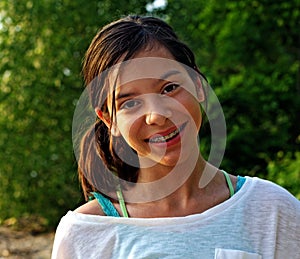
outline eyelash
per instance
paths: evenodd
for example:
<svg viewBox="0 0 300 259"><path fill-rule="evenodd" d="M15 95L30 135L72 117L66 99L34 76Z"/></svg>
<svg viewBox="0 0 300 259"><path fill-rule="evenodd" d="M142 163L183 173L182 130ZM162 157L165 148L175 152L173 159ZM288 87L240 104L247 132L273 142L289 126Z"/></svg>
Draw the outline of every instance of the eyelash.
<svg viewBox="0 0 300 259"><path fill-rule="evenodd" d="M164 94L164 92L167 88L171 86L172 87L173 87L170 92L165 93L167 94L174 91L179 87L181 86L177 83L171 83L167 85L163 88L163 89L161 93Z"/></svg>
<svg viewBox="0 0 300 259"><path fill-rule="evenodd" d="M139 100L131 99L126 101L122 104L120 106L120 110L125 109L129 110L134 108L140 104L140 102ZM178 83L170 83L163 87L161 94L167 94L172 93L172 92L177 90L180 86ZM165 91L170 87L172 87L173 88L169 90L171 91L165 92ZM134 105L129 107L127 106L131 104L133 104Z"/></svg>

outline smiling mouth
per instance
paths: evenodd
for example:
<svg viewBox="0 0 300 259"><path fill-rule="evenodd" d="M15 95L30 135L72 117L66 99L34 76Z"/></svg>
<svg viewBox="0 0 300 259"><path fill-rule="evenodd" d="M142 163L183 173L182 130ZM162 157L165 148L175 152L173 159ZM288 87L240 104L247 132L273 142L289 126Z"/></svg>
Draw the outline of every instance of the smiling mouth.
<svg viewBox="0 0 300 259"><path fill-rule="evenodd" d="M164 143L172 139L173 139L179 135L182 131L186 125L186 123L183 124L178 128L172 132L164 136L159 136L152 138L148 140L150 144L151 143Z"/></svg>

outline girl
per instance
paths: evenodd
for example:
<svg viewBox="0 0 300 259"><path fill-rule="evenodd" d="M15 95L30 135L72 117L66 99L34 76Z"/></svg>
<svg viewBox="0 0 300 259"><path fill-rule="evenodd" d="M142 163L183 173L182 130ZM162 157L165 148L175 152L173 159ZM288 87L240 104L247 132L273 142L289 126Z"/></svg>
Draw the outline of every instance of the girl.
<svg viewBox="0 0 300 259"><path fill-rule="evenodd" d="M209 96L206 80L197 67L192 51L178 39L171 27L161 20L151 17L129 16L105 26L94 38L85 56L83 71L89 97L97 118L95 124L86 133L82 140L78 160L79 175L85 198L90 201L63 217L57 229L52 256L53 258L300 258L300 202L285 190L274 184L260 179L230 175L204 160L200 152L198 135L202 122L202 110L206 108Z"/></svg>

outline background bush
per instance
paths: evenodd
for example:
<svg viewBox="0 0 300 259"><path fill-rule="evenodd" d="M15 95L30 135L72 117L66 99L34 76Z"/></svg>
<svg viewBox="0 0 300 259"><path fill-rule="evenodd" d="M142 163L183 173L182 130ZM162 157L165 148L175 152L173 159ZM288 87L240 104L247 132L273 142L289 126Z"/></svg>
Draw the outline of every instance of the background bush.
<svg viewBox="0 0 300 259"><path fill-rule="evenodd" d="M168 21L195 52L200 69L206 74L222 105L227 123L227 150L221 167L236 174L260 176L279 183L300 198L300 158L299 151L300 133L299 129L300 113L300 71L300 35L300 8L298 0L286 1L238 1L170 0L160 9L146 10L147 1L121 0L117 1L49 0L10 1L5 0L0 2L0 113L0 146L1 150L0 169L0 219L28 217L32 215L42 217L46 226L55 227L60 217L69 209L75 208L82 200L76 173L76 162L73 155L71 133L72 117L76 103L83 89L83 84L80 72L83 55L92 38L101 26L123 15L152 13ZM209 145L209 139L203 135L204 151Z"/></svg>

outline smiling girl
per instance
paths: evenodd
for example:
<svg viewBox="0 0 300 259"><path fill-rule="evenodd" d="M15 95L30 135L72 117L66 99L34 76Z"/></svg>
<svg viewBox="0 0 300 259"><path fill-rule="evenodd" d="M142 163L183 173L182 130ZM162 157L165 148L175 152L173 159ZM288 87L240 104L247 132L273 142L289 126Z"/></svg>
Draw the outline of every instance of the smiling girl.
<svg viewBox="0 0 300 259"><path fill-rule="evenodd" d="M236 258L299 258L300 244L300 202L284 189L270 182L256 178L236 176L226 173L204 159L199 151L199 133L208 96L208 87L205 77L198 71L192 51L178 39L172 28L160 19L149 17L130 16L114 22L102 28L93 40L86 54L83 67L84 77L92 107L95 112L96 122L86 133L82 140L78 164L79 175L85 198L89 201L75 210L69 212L62 218L57 230L51 258Z"/></svg>

